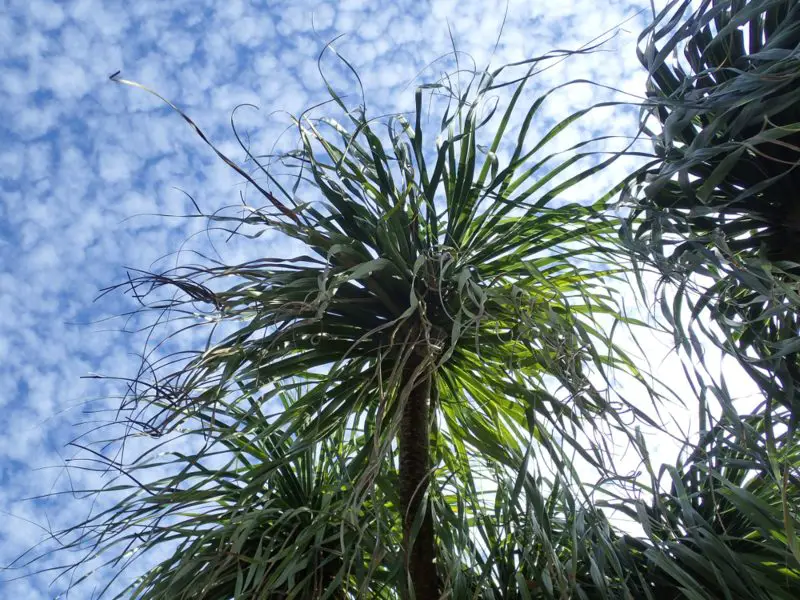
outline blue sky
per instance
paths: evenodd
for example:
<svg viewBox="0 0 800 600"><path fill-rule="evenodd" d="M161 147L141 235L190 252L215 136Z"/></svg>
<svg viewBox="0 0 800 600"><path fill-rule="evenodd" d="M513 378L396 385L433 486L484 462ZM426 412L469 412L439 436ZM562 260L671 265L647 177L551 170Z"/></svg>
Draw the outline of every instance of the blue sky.
<svg viewBox="0 0 800 600"><path fill-rule="evenodd" d="M184 214L192 208L177 186L189 192L206 212L238 201L239 181L179 118L148 94L108 81L114 71L153 88L180 106L233 158L243 158L230 131L230 113L238 103L253 103L262 110L240 113L239 125L249 130L252 146L268 152L290 122L283 111L294 114L326 97L315 59L326 41L345 33L336 47L359 70L373 114L412 109L415 77L421 70L429 80L454 65L446 60L425 71L426 66L451 50L448 22L460 50L471 55L479 66L519 60L557 48L576 48L649 7L649 2L608 2L527 0L510 2L501 42L491 57L506 5L478 0L297 2L80 0L63 2L0 0L0 245L0 557L5 565L43 536L41 526L71 525L89 509L86 501L65 496L25 503L22 498L65 489L71 484L62 465L75 451L63 447L76 433L86 401L120 393L113 383L80 377L92 373L130 375L138 366L143 336L121 333L125 320L101 320L133 308L120 294L93 301L101 288L124 280L126 267L151 268L175 263L157 262L191 237L188 248L209 249L200 221L147 216L156 213ZM582 76L635 93L642 93L645 78L635 56L635 41L648 12L628 22L602 53L579 57L541 74L543 88ZM48 590L48 575L0 585L0 596L23 600L55 597L58 586ZM547 109L540 126L597 99L595 90L577 87ZM263 237L257 250L219 243L216 248L231 261L247 252L287 253ZM589 117L575 135L608 130L608 114ZM614 128L629 133L635 132L635 112L615 114ZM71 483L77 487L98 485L99 474L73 471ZM326 62L334 84L354 89L340 67ZM91 597L91 585L70 595L71 599ZM606 174L610 182L622 171Z"/></svg>

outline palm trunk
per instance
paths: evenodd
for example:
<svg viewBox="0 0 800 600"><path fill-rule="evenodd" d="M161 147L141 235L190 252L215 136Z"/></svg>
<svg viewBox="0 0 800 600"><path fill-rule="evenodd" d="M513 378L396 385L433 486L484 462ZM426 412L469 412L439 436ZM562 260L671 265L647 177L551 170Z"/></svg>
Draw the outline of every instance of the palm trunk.
<svg viewBox="0 0 800 600"><path fill-rule="evenodd" d="M431 513L423 503L428 486L428 477L430 468L429 445L429 408L432 379L431 373L418 376L404 407L399 436L399 469L401 509L403 513L403 541L407 576L413 588L413 599L418 600L439 600L438 579L435 560L436 550ZM422 357L413 352L405 368L405 378L407 383L422 362ZM421 509L426 512L416 536L412 536L414 523ZM410 590L406 590L406 597L411 598Z"/></svg>

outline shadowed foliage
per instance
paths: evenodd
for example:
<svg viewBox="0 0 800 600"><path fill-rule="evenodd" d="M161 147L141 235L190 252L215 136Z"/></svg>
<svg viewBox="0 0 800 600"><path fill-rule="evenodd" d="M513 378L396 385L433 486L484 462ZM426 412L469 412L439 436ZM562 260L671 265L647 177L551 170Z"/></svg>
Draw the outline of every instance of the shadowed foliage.
<svg viewBox="0 0 800 600"><path fill-rule="evenodd" d="M649 458L645 462L652 484L643 488L642 500L638 502L608 503L642 525L648 543L627 538L624 553L630 562L627 572L641 574L655 593L646 595L643 588L636 597L671 598L734 598L751 599L793 598L800 590L800 546L795 536L800 521L797 512L800 501L800 475L797 439L788 433L789 414L785 409L768 419L764 417L763 405L753 414L721 419L693 445L687 448L688 456L676 465L663 465L656 471ZM768 431L779 428L783 432L773 440L769 438Z"/></svg>
<svg viewBox="0 0 800 600"><path fill-rule="evenodd" d="M798 354L797 286L800 273L800 172L797 168L800 153L800 4L792 0L705 0L693 12L689 1L671 1L642 35L639 57L649 74L648 101L643 114L651 128L658 160L640 172L628 198L634 209L623 232L630 246L647 262L656 265L662 275L680 286L676 301L663 303L666 314L680 330L685 316L707 315L722 331L721 337L703 327L716 343L735 355L768 396L800 413ZM686 337L681 338L687 350L693 350Z"/></svg>

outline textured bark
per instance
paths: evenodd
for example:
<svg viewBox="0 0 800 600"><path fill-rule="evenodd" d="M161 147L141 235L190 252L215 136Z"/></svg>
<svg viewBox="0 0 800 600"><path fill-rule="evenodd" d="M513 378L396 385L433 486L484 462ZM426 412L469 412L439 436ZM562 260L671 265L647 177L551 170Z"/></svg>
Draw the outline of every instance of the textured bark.
<svg viewBox="0 0 800 600"><path fill-rule="evenodd" d="M428 488L428 476L430 468L429 445L429 407L431 391L431 374L418 377L403 410L399 440L399 467L401 508L404 518L404 546L407 574L413 587L415 600L435 600L439 599L438 580L435 561L436 551L431 512L427 510L416 536L411 540L413 525L420 510L426 508L423 503L424 496ZM423 358L413 353L405 369L405 381L408 382ZM405 595L411 597L408 590Z"/></svg>

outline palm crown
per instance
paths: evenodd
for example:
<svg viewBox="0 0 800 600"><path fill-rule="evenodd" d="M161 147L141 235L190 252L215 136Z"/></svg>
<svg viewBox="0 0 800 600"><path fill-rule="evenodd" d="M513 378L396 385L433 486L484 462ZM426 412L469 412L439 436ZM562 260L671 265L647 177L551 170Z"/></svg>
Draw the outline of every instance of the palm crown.
<svg viewBox="0 0 800 600"><path fill-rule="evenodd" d="M130 280L135 289L173 284L186 294L185 301L208 303L234 331L146 389L150 428L161 432L191 420L216 415L233 432L253 415L239 405L267 406L279 394L292 398L279 413L259 425L282 451L270 468L294 463L326 440L339 439L339 445L325 447L348 462L346 492L333 495L368 522L389 505L398 523L382 533L352 537L351 556L369 554L383 570L382 556L403 549L390 589L421 598L438 598L445 588L464 584L459 563L470 555L442 546L444 517L470 529L486 509L484 491L517 472L516 493L531 487L523 472L538 473L537 494L548 493L563 506L563 485L578 481L571 453L597 469L606 468L607 452L592 440L588 430L604 422L623 431L626 412L651 423L646 414L610 389L609 380L617 370L645 383L641 372L608 335L608 322L629 322L618 308L610 280L623 269L613 265L617 223L601 213L614 190L590 203L559 202L559 194L616 160L617 154L575 169L596 154L574 148L565 159L545 148L587 109L567 117L528 148L531 127L548 94L534 100L525 113L514 145L501 148L509 122L524 97L524 87L543 58L520 63L525 73L508 83L501 81L507 67L477 75L460 95L442 83L417 90L414 119L391 118L382 139L363 107L349 108L334 91L331 95L349 120L350 129L330 119L299 119L300 149L284 157L319 196L305 205L289 190L248 151L275 192L224 156L267 200L267 208L248 207L246 217L213 217L224 226L277 230L308 247L308 253L291 259L263 259L234 266L192 268ZM433 155L424 145L423 92L427 88L450 97ZM362 583L341 557L329 563L322 582L340 591L357 589ZM576 570L545 554L546 570L564 586L575 586ZM512 92L502 113L488 98L509 88ZM478 142L488 124L500 120L485 149ZM320 585L309 570L302 585ZM571 510L580 510L582 501L570 497ZM487 560L475 547L470 560ZM159 578L176 576L173 570L163 570ZM482 579L491 580L491 561ZM531 575L531 586L544 574Z"/></svg>

